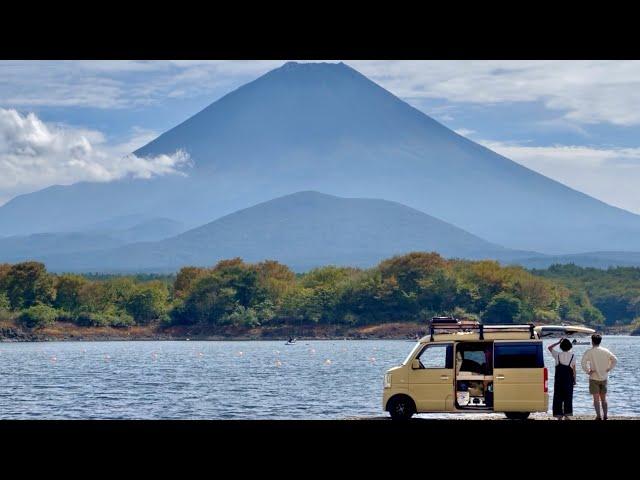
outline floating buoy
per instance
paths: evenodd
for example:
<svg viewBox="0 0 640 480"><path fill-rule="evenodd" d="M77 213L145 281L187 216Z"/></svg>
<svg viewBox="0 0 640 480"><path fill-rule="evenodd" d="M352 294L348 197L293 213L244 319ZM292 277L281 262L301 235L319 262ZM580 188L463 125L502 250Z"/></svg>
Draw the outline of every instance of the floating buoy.
<svg viewBox="0 0 640 480"><path fill-rule="evenodd" d="M331 365L332 363L330 359L326 359L324 363L326 365Z"/></svg>
<svg viewBox="0 0 640 480"><path fill-rule="evenodd" d="M374 357L370 357L369 360L370 362L374 363L376 362L376 358Z"/></svg>
<svg viewBox="0 0 640 480"><path fill-rule="evenodd" d="M204 353L202 352L198 352L198 356L201 357L205 356L204 355Z"/></svg>
<svg viewBox="0 0 640 480"><path fill-rule="evenodd" d="M280 360L276 360L275 365L276 367L280 367L282 364Z"/></svg>
<svg viewBox="0 0 640 480"><path fill-rule="evenodd" d="M236 354L241 357L242 356L245 354L241 351L240 351Z"/></svg>
<svg viewBox="0 0 640 480"><path fill-rule="evenodd" d="M55 355L51 357L51 361L54 362L58 361L57 360L57 358Z"/></svg>
<svg viewBox="0 0 640 480"><path fill-rule="evenodd" d="M106 354L108 355L105 355L104 359L105 361L109 361L111 357L109 356L111 355Z"/></svg>
<svg viewBox="0 0 640 480"><path fill-rule="evenodd" d="M316 350L312 348L308 351L312 354L315 354L316 352Z"/></svg>

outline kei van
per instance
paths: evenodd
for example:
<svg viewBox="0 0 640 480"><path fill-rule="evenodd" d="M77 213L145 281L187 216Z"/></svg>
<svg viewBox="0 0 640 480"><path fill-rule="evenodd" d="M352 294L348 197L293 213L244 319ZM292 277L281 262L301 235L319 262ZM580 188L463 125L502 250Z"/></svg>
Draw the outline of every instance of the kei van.
<svg viewBox="0 0 640 480"><path fill-rule="evenodd" d="M463 413L482 413L501 412L511 419L526 419L531 412L546 412L548 408L548 372L544 365L542 337L556 335L583 335L593 333L593 329L577 326L488 325L445 317L437 317L432 320L429 335L420 339L401 365L390 369L384 374L383 408L395 420L405 420L417 413L454 412Z"/></svg>

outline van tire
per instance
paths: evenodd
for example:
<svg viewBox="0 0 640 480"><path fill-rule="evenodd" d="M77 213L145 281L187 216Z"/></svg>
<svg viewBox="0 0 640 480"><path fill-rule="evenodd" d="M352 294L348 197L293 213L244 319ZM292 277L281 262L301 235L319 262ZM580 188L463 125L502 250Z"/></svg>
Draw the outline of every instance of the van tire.
<svg viewBox="0 0 640 480"><path fill-rule="evenodd" d="M391 398L388 404L388 410L393 421L407 421L412 417L416 410L414 403L411 398L403 395Z"/></svg>
<svg viewBox="0 0 640 480"><path fill-rule="evenodd" d="M529 417L530 413L531 412L505 412L506 417L511 420L525 420Z"/></svg>

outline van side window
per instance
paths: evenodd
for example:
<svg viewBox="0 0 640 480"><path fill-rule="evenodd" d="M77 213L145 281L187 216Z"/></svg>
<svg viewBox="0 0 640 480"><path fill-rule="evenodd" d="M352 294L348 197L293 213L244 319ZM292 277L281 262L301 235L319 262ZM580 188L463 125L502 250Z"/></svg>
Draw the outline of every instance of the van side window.
<svg viewBox="0 0 640 480"><path fill-rule="evenodd" d="M503 343L495 342L495 349L494 368L544 368L543 352L541 343L525 342Z"/></svg>
<svg viewBox="0 0 640 480"><path fill-rule="evenodd" d="M453 344L432 344L425 347L417 358L419 359L423 368L430 369L436 368L449 369L453 369Z"/></svg>

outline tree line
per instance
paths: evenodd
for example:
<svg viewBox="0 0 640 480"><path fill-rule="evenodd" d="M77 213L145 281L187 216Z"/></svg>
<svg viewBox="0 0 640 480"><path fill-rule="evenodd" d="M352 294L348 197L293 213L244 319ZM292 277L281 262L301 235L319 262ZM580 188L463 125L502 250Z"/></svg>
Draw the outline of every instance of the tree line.
<svg viewBox="0 0 640 480"><path fill-rule="evenodd" d="M529 271L518 266L503 266L493 261L446 260L436 253L415 252L387 259L371 269L326 266L299 275L275 260L249 264L239 258L224 260L209 268L185 267L174 275L129 276L50 274L42 263L32 262L0 265L0 317L10 318L29 328L37 328L59 321L69 321L81 326L109 326L122 328L153 323L163 325L256 326L335 324L359 326L392 322L425 321L437 314L479 319L486 323L554 322L567 321L595 326L623 321L629 323L640 316L640 269L599 270L568 266L554 266L546 270Z"/></svg>

